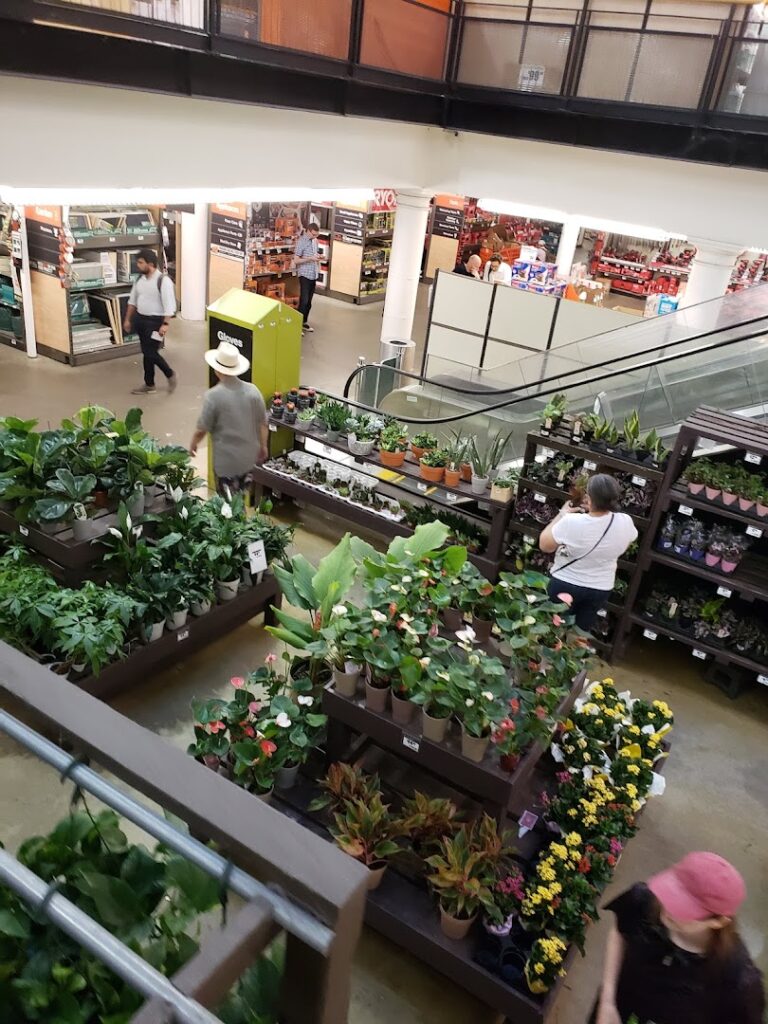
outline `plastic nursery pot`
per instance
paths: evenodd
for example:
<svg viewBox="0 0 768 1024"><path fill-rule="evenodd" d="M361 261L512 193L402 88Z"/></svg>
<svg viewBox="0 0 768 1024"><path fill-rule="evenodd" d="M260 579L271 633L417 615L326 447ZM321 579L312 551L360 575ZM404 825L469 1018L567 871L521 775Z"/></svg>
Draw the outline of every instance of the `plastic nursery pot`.
<svg viewBox="0 0 768 1024"><path fill-rule="evenodd" d="M455 632L461 629L464 623L463 614L460 609L450 608L444 608L441 612L441 618L444 625L450 631Z"/></svg>
<svg viewBox="0 0 768 1024"><path fill-rule="evenodd" d="M145 640L149 643L154 642L160 639L163 633L165 626L165 620L160 621L143 627L143 632Z"/></svg>
<svg viewBox="0 0 768 1024"><path fill-rule="evenodd" d="M294 787L299 772L300 764L282 767L277 770L275 780L276 787L280 789L289 789Z"/></svg>
<svg viewBox="0 0 768 1024"><path fill-rule="evenodd" d="M388 865L384 862L374 862L374 864L368 867L368 876L367 887L369 891L377 889L380 886Z"/></svg>
<svg viewBox="0 0 768 1024"><path fill-rule="evenodd" d="M225 602L232 600L237 596L240 580L236 579L227 581L216 580L216 590L217 596L220 601Z"/></svg>
<svg viewBox="0 0 768 1024"><path fill-rule="evenodd" d="M375 444L375 440L369 440L361 441L357 439L355 433L348 435L348 447L350 452L356 455L367 456L371 454Z"/></svg>
<svg viewBox="0 0 768 1024"><path fill-rule="evenodd" d="M474 630L477 642L484 643L490 639L493 625L493 621L479 618L473 616L472 623L472 629Z"/></svg>
<svg viewBox="0 0 768 1024"><path fill-rule="evenodd" d="M392 709L392 717L394 722L401 725L406 725L411 722L415 712L416 707L410 699L400 697L393 688L391 693Z"/></svg>
<svg viewBox="0 0 768 1024"><path fill-rule="evenodd" d="M420 477L428 482L437 483L441 482L445 472L444 467L433 467L425 465L423 461L420 461L419 468Z"/></svg>
<svg viewBox="0 0 768 1024"><path fill-rule="evenodd" d="M723 573L729 574L734 572L738 565L738 562L728 561L724 558L721 558L720 569Z"/></svg>
<svg viewBox="0 0 768 1024"><path fill-rule="evenodd" d="M444 481L446 486L451 487L458 487L461 481L461 474L460 470L451 470L446 468L444 472Z"/></svg>
<svg viewBox="0 0 768 1024"><path fill-rule="evenodd" d="M735 503L737 499L737 495L731 492L723 491L721 494L721 499L724 505L729 506Z"/></svg>
<svg viewBox="0 0 768 1024"><path fill-rule="evenodd" d="M747 512L752 508L755 503L753 500L741 497L739 497L738 500L739 509L743 512Z"/></svg>
<svg viewBox="0 0 768 1024"><path fill-rule="evenodd" d="M411 450L416 460L420 460L426 452L431 449L418 447L418 446L411 444Z"/></svg>
<svg viewBox="0 0 768 1024"><path fill-rule="evenodd" d="M181 628L186 624L188 616L188 609L177 610L177 611L166 617L166 624L169 630L176 630Z"/></svg>
<svg viewBox="0 0 768 1024"><path fill-rule="evenodd" d="M461 749L462 755L471 760L478 763L482 762L488 747L490 740L490 736L481 737L477 737L470 735L462 723Z"/></svg>
<svg viewBox="0 0 768 1024"><path fill-rule="evenodd" d="M241 581L244 586L251 587L254 581L250 569L250 563L245 563L241 570Z"/></svg>
<svg viewBox="0 0 768 1024"><path fill-rule="evenodd" d="M719 488L715 488L707 486L704 487L705 495L708 500L713 501L720 496L722 492Z"/></svg>
<svg viewBox="0 0 768 1024"><path fill-rule="evenodd" d="M460 467L461 479L465 482L471 482L472 476L472 469L471 464L467 463L463 463Z"/></svg>
<svg viewBox="0 0 768 1024"><path fill-rule="evenodd" d="M268 804L272 802L272 798L274 790L274 786L267 791L261 792L256 794L259 799L264 802Z"/></svg>
<svg viewBox="0 0 768 1024"><path fill-rule="evenodd" d="M486 491L488 487L490 479L489 477L479 477L473 474L471 480L471 489L473 494L480 495Z"/></svg>
<svg viewBox="0 0 768 1024"><path fill-rule="evenodd" d="M208 613L211 608L211 601L206 599L199 602L191 602L190 609L193 616L199 617Z"/></svg>
<svg viewBox="0 0 768 1024"><path fill-rule="evenodd" d="M133 520L145 513L146 497L143 487L127 504L128 511Z"/></svg>
<svg viewBox="0 0 768 1024"><path fill-rule="evenodd" d="M441 929L443 933L447 938L458 941L464 939L467 935L475 920L477 915L464 919L455 917L446 913L442 906L440 908L440 919Z"/></svg>
<svg viewBox="0 0 768 1024"><path fill-rule="evenodd" d="M718 566L721 560L721 556L707 553L705 555L705 563L707 567L714 568Z"/></svg>
<svg viewBox="0 0 768 1024"><path fill-rule="evenodd" d="M379 453L382 465L392 468L398 468L403 465L405 459L406 451L391 452L381 449Z"/></svg>
<svg viewBox="0 0 768 1024"><path fill-rule="evenodd" d="M87 519L74 519L72 523L72 531L74 540L78 542L85 541L91 539L93 533L91 520Z"/></svg>
<svg viewBox="0 0 768 1024"><path fill-rule="evenodd" d="M388 696L390 691L388 686L381 687L373 686L367 679L365 684L366 700L366 707L370 710L383 713L386 709Z"/></svg>
<svg viewBox="0 0 768 1024"><path fill-rule="evenodd" d="M484 917L483 922L483 926L487 933L500 938L508 936L513 928L516 916L513 911L501 924L494 924Z"/></svg>
<svg viewBox="0 0 768 1024"><path fill-rule="evenodd" d="M521 755L517 754L506 754L501 756L499 761L501 770L510 773L514 772L520 763Z"/></svg>
<svg viewBox="0 0 768 1024"><path fill-rule="evenodd" d="M338 694L347 698L351 699L355 697L360 675L360 670L352 672L344 672L334 669L333 674L334 688Z"/></svg>
<svg viewBox="0 0 768 1024"><path fill-rule="evenodd" d="M691 547L688 553L689 557L694 561L700 561L704 559L705 551L702 547L701 549Z"/></svg>
<svg viewBox="0 0 768 1024"><path fill-rule="evenodd" d="M95 508L107 508L109 504L108 492L103 489L96 489L92 495Z"/></svg>
<svg viewBox="0 0 768 1024"><path fill-rule="evenodd" d="M688 492L694 495L700 494L703 489L704 489L704 485L700 483L696 483L688 482L687 485Z"/></svg>
<svg viewBox="0 0 768 1024"><path fill-rule="evenodd" d="M441 717L435 717L429 714L428 710L422 706L422 714L421 721L423 738L439 743L444 742L450 719L449 716Z"/></svg>
<svg viewBox="0 0 768 1024"><path fill-rule="evenodd" d="M326 439L331 442L338 442L340 435L340 431L336 430L326 429Z"/></svg>
<svg viewBox="0 0 768 1024"><path fill-rule="evenodd" d="M768 516L768 505L762 504L759 500L756 504L756 511L758 516L762 518Z"/></svg>

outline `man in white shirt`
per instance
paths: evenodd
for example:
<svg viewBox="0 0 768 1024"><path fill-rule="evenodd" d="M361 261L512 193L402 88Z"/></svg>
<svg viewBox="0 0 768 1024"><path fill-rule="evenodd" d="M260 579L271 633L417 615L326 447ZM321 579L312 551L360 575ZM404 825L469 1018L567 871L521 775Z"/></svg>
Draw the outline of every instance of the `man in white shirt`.
<svg viewBox="0 0 768 1024"><path fill-rule="evenodd" d="M149 249L142 249L137 258L137 267L140 276L133 285L123 326L126 333L134 330L139 335L144 365L144 385L132 390L132 394L155 394L155 366L167 377L169 392L173 392L177 384L177 376L160 353L160 347L167 332L170 320L176 313L176 300L173 282L158 270L158 258L155 252Z"/></svg>
<svg viewBox="0 0 768 1024"><path fill-rule="evenodd" d="M499 254L494 253L487 262L484 269L483 279L491 283L496 284L511 285L511 269L510 265L504 262Z"/></svg>

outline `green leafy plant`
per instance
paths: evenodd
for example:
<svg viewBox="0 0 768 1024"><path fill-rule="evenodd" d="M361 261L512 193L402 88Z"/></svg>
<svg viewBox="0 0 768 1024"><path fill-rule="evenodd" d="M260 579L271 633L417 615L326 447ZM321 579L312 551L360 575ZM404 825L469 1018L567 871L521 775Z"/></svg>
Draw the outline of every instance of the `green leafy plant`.
<svg viewBox="0 0 768 1024"><path fill-rule="evenodd" d="M426 880L437 896L444 912L456 918L464 919L471 918L482 908L490 915L497 915L493 892L498 864L507 851L504 837L499 837L495 821L485 814L481 819L462 825L455 835L443 837L440 843L440 852L427 858L427 863L433 870Z"/></svg>
<svg viewBox="0 0 768 1024"><path fill-rule="evenodd" d="M420 461L426 466L436 468L446 467L449 459L449 451L439 448L434 448L425 451Z"/></svg>
<svg viewBox="0 0 768 1024"><path fill-rule="evenodd" d="M388 424L382 431L379 440L379 448L385 451L394 453L407 451L408 447L407 432L407 428L396 421Z"/></svg>
<svg viewBox="0 0 768 1024"><path fill-rule="evenodd" d="M341 810L335 813L331 833L341 850L370 868L377 867L391 858L400 849L396 841L404 836L404 822L391 815L388 805L384 804L380 794L374 793L365 800L351 800L344 803Z"/></svg>
<svg viewBox="0 0 768 1024"><path fill-rule="evenodd" d="M564 416L568 404L566 395L563 393L557 393L548 401L541 414L541 423L546 425L548 421L551 426L557 426Z"/></svg>
<svg viewBox="0 0 768 1024"><path fill-rule="evenodd" d="M366 803L381 792L380 782L377 774L367 775L359 769L342 761L330 765L325 777L320 783L321 795L314 799L309 807L309 811L318 811L330 807L332 811L337 812L346 804L357 801Z"/></svg>
<svg viewBox="0 0 768 1024"><path fill-rule="evenodd" d="M328 431L339 432L345 428L349 414L348 407L343 403L333 400L329 400L322 405L317 414L325 425Z"/></svg>
<svg viewBox="0 0 768 1024"><path fill-rule="evenodd" d="M91 474L77 478L67 469L57 469L54 479L47 481L46 488L53 493L56 497L42 498L35 503L32 514L35 519L48 522L87 518L88 509L93 506L93 492L97 483L96 477Z"/></svg>

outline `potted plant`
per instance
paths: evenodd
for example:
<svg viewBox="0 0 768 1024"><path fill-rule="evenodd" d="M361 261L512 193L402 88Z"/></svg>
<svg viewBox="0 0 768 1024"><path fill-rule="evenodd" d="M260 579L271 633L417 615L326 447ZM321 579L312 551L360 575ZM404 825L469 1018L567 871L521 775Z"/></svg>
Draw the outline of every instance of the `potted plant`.
<svg viewBox="0 0 768 1024"><path fill-rule="evenodd" d="M438 444L438 438L432 433L425 430L414 435L411 444L411 450L416 460L421 460L426 451L437 448Z"/></svg>
<svg viewBox="0 0 768 1024"><path fill-rule="evenodd" d="M703 561L706 551L706 531L702 522L697 519L690 519L690 539L688 555L693 561Z"/></svg>
<svg viewBox="0 0 768 1024"><path fill-rule="evenodd" d="M455 462L458 466L461 475L461 479L465 482L470 482L472 477L471 456L471 450L473 439L471 436L464 436L462 430L457 431L453 431L453 438L452 449L454 453Z"/></svg>
<svg viewBox="0 0 768 1024"><path fill-rule="evenodd" d="M472 493L476 495L481 495L487 490L490 480L490 474L493 467L490 452L480 452L474 439L473 438L470 454L470 460L472 468L472 476L471 485Z"/></svg>
<svg viewBox="0 0 768 1024"><path fill-rule="evenodd" d="M495 587L478 573L472 575L467 580L462 596L462 610L472 616L472 638L479 643L485 643L490 639L494 621L495 603Z"/></svg>
<svg viewBox="0 0 768 1024"><path fill-rule="evenodd" d="M674 516L672 514L668 514L660 529L656 547L661 551L671 551L674 545L678 526Z"/></svg>
<svg viewBox="0 0 768 1024"><path fill-rule="evenodd" d="M673 551L676 556L687 557L690 550L692 530L690 521L682 521L677 527L673 547Z"/></svg>
<svg viewBox="0 0 768 1024"><path fill-rule="evenodd" d="M303 428L308 429L314 425L315 419L315 411L307 406L299 409L297 416L297 421Z"/></svg>
<svg viewBox="0 0 768 1024"><path fill-rule="evenodd" d="M687 595L680 600L678 611L678 625L683 631L687 632L691 630L701 607L701 601L696 595Z"/></svg>
<svg viewBox="0 0 768 1024"><path fill-rule="evenodd" d="M368 775L356 767L342 762L338 762L330 765L324 778L319 783L322 793L309 804L308 811L315 812L330 808L332 813L340 812L347 803L358 801L366 803L381 792L380 781L376 774Z"/></svg>
<svg viewBox="0 0 768 1024"><path fill-rule="evenodd" d="M366 707L382 714L386 709L392 680L398 671L402 656L400 640L393 629L388 629L382 622L380 627L374 628L366 652L366 659L368 667L368 676L365 683Z"/></svg>
<svg viewBox="0 0 768 1024"><path fill-rule="evenodd" d="M374 793L365 800L350 800L345 802L341 810L334 815L334 824L331 828L331 834L342 851L365 865L369 872L368 879L368 890L374 890L380 885L389 860L400 849L396 841L402 837L403 821L390 815L389 806L384 804L380 794Z"/></svg>
<svg viewBox="0 0 768 1024"><path fill-rule="evenodd" d="M721 561L725 545L722 529L720 530L713 528L710 532L707 544L707 549L705 555L705 562L706 566L713 569L718 567Z"/></svg>
<svg viewBox="0 0 768 1024"><path fill-rule="evenodd" d="M311 653L323 656L331 667L335 690L342 696L352 699L355 697L364 660L365 646L373 626L370 617L353 605L340 604L333 607L328 625L320 629L322 640L310 645L308 649Z"/></svg>
<svg viewBox="0 0 768 1024"><path fill-rule="evenodd" d="M443 838L453 836L461 825L459 809L451 800L444 798L432 798L418 791L414 791L413 797L404 800L401 815L403 833L407 835L414 852L423 862L422 871L426 869L426 858L437 851Z"/></svg>
<svg viewBox="0 0 768 1024"><path fill-rule="evenodd" d="M764 518L768 516L768 490L764 481L762 481L760 486L755 495L755 507L757 516Z"/></svg>
<svg viewBox="0 0 768 1024"><path fill-rule="evenodd" d="M371 416L363 414L359 416L349 418L346 425L349 451L354 455L367 456L371 454L375 445L378 432L377 425Z"/></svg>
<svg viewBox="0 0 768 1024"><path fill-rule="evenodd" d="M541 414L541 418L540 433L545 436L549 436L559 425L564 417L568 402L565 393L557 393L549 400Z"/></svg>
<svg viewBox="0 0 768 1024"><path fill-rule="evenodd" d="M720 480L722 489L720 499L724 505L730 506L737 502L736 483L737 475L730 468L722 467Z"/></svg>
<svg viewBox="0 0 768 1024"><path fill-rule="evenodd" d="M624 421L621 442L619 449L620 454L627 459L636 459L641 445L640 434L640 426L639 419L636 409Z"/></svg>
<svg viewBox="0 0 768 1024"><path fill-rule="evenodd" d="M734 572L741 560L746 549L746 543L744 539L735 534L731 533L730 537L726 541L722 550L720 569L723 573L729 574Z"/></svg>
<svg viewBox="0 0 768 1024"><path fill-rule="evenodd" d="M424 452L420 459L419 465L421 478L429 482L438 483L443 479L446 465L450 454L444 449L434 448Z"/></svg>
<svg viewBox="0 0 768 1024"><path fill-rule="evenodd" d="M564 973L563 963L567 952L567 943L557 935L541 936L535 940L525 964L524 971L527 984L531 992L537 995L542 995L547 992ZM638 1024L637 1018L631 1019L627 1024Z"/></svg>
<svg viewBox="0 0 768 1024"><path fill-rule="evenodd" d="M399 468L403 464L408 447L407 434L407 427L395 422L386 426L381 433L379 443L379 453L382 465L392 468Z"/></svg>
<svg viewBox="0 0 768 1024"><path fill-rule="evenodd" d="M407 725L411 722L417 707L412 698L416 693L422 677L424 667L418 656L410 654L402 658L399 669L399 673L393 680L391 686L392 714L393 720L400 725Z"/></svg>
<svg viewBox="0 0 768 1024"><path fill-rule="evenodd" d="M343 403L333 400L329 400L323 404L319 415L326 428L326 437L329 442L334 442L338 441L341 431L345 428L349 414L347 406Z"/></svg>
<svg viewBox="0 0 768 1024"><path fill-rule="evenodd" d="M450 676L446 666L433 657L428 668L428 672L421 680L418 691L411 697L414 703L421 706L421 730L424 738L436 743L444 742L449 724L455 709L452 692L449 686Z"/></svg>
<svg viewBox="0 0 768 1024"><path fill-rule="evenodd" d="M488 915L484 921L484 926L489 933L498 937L503 937L509 935L520 909L525 893L525 878L523 872L517 864L511 862L499 871L493 890L493 896L495 911L494 915Z"/></svg>
<svg viewBox="0 0 768 1024"><path fill-rule="evenodd" d="M694 496L700 494L712 476L713 465L707 458L699 458L691 461L682 474L682 480L686 483L688 491Z"/></svg>
<svg viewBox="0 0 768 1024"><path fill-rule="evenodd" d="M283 419L286 424L294 424L297 419L297 410L295 404L290 400L286 405L284 410Z"/></svg>
<svg viewBox="0 0 768 1024"><path fill-rule="evenodd" d="M492 483L490 496L492 500L504 503L510 502L517 482L517 474L507 470L503 474L498 476Z"/></svg>
<svg viewBox="0 0 768 1024"><path fill-rule="evenodd" d="M758 498L762 493L764 485L763 481L757 474L746 473L743 483L740 487L738 501L739 507L742 512L748 512L754 508Z"/></svg>
<svg viewBox="0 0 768 1024"><path fill-rule="evenodd" d="M73 535L76 541L88 540L90 536L90 526L88 514L94 503L93 493L98 479L92 474L76 477L67 468L56 469L55 478L46 481L46 489L56 497L43 497L34 503L32 515L35 519L46 524L71 520Z"/></svg>
<svg viewBox="0 0 768 1024"><path fill-rule="evenodd" d="M460 828L455 835L443 837L440 852L429 857L426 862L432 870L426 880L438 897L442 932L450 939L460 940L466 937L481 908L491 914L495 913L493 890L495 882L494 865L491 858L486 855L480 833L481 828L488 828L487 824L473 822ZM494 833L496 825L492 822Z"/></svg>
<svg viewBox="0 0 768 1024"><path fill-rule="evenodd" d="M469 696L465 696L464 701L458 712L461 723L461 751L463 756L477 763L482 762L486 754L491 737L494 721L498 716L498 709L496 705L496 694L491 690L481 690L477 687L465 688Z"/></svg>
<svg viewBox="0 0 768 1024"><path fill-rule="evenodd" d="M276 787L285 790L294 786L300 768L307 760L327 723L327 717L315 710L316 698L310 693L298 692L294 694L279 694L272 699L267 710L262 709L256 728L267 717L274 720L279 730L274 738L277 745L275 780Z"/></svg>

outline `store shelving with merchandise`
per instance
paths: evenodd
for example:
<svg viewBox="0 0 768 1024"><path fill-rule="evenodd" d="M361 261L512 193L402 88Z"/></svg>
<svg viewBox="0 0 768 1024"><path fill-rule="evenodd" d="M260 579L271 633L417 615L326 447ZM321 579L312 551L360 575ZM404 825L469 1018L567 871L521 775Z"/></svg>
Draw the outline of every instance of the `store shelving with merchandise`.
<svg viewBox="0 0 768 1024"><path fill-rule="evenodd" d="M310 204L252 203L250 207L247 236L244 288L296 307L299 301L299 286L293 263L296 243L308 219Z"/></svg>
<svg viewBox="0 0 768 1024"><path fill-rule="evenodd" d="M755 250L746 250L738 259L732 273L727 291L731 293L740 291L768 281L768 253Z"/></svg>
<svg viewBox="0 0 768 1024"><path fill-rule="evenodd" d="M24 346L24 329L21 290L17 267L14 263L13 248L13 233L14 215L13 210L8 204L0 204L0 342L13 347Z"/></svg>
<svg viewBox="0 0 768 1024"><path fill-rule="evenodd" d="M359 304L383 301L388 277L395 217L394 199L392 195L392 208L378 209L373 201L357 207L336 205L333 221L330 271L328 293L332 297Z"/></svg>
<svg viewBox="0 0 768 1024"><path fill-rule="evenodd" d="M588 262L591 276L608 280L612 291L642 299L657 295L669 296L673 301L687 280L696 249L681 240L670 240L660 243L646 239L596 231L594 235L594 245Z"/></svg>

